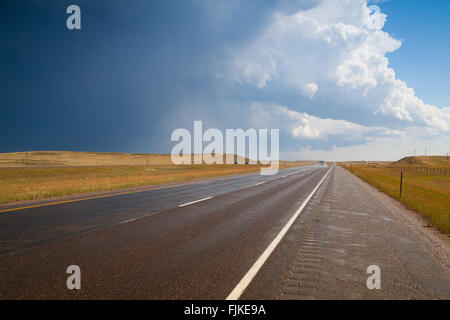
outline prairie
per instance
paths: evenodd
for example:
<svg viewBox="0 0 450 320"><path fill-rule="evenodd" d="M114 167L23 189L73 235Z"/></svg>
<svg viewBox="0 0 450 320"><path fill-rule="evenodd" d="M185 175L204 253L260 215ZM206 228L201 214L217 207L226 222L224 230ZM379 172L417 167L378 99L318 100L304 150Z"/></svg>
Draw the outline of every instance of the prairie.
<svg viewBox="0 0 450 320"><path fill-rule="evenodd" d="M0 154L0 186L0 204L22 201L42 199L85 193L107 191L151 185L197 180L216 177L250 173L259 171L261 164L251 165L240 164L208 165L204 164L192 165L173 165L169 154L139 154L51 151L35 152ZM304 161L294 162L280 161L280 168L314 164L316 161Z"/></svg>

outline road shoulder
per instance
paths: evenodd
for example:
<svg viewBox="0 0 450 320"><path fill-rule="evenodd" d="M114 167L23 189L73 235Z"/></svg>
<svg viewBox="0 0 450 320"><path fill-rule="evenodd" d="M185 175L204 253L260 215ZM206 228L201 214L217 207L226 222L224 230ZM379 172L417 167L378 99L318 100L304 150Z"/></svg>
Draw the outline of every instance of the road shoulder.
<svg viewBox="0 0 450 320"><path fill-rule="evenodd" d="M267 262L243 296L244 299L450 299L450 267L448 261L450 249L448 238L427 227L417 214L406 209L389 197L370 186L343 168L337 167L332 174L318 191L304 212L292 227L280 245ZM367 268L374 265L381 269L381 289L369 290L366 284L369 276Z"/></svg>
<svg viewBox="0 0 450 320"><path fill-rule="evenodd" d="M413 231L421 235L424 241L428 242L433 249L444 259L444 263L448 266L450 265L450 235L446 235L437 228L429 226L429 225L425 218L422 214L407 208L399 201L380 191L360 178L344 168L346 172L352 176L361 187L368 192L383 205L386 209L391 211L394 215Z"/></svg>

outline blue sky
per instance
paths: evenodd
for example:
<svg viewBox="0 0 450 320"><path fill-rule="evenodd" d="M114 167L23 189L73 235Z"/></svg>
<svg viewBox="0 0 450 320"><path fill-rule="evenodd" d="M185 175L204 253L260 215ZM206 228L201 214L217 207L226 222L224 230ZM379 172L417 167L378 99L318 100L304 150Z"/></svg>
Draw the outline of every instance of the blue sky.
<svg viewBox="0 0 450 320"><path fill-rule="evenodd" d="M379 4L383 11L387 13L388 19L383 29L394 37L402 40L402 47L394 53L388 55L392 67L400 79L404 79L408 84L416 90L418 96L428 103L440 106L450 106L450 79L449 75L450 67L450 19L450 1L442 0L424 1L392 0Z"/></svg>
<svg viewBox="0 0 450 320"><path fill-rule="evenodd" d="M249 0L121 1L117 0L101 1L7 1L0 2L0 90L1 104L0 133L1 137L0 152L35 150L69 150L168 153L173 146L169 136L174 129L182 127L192 129L193 120L203 120L204 127L229 128L280 128L282 159L327 159L334 160L365 159L388 160L408 155L427 146L431 153L443 154L449 151L450 111L449 74L450 3L446 1L416 1L396 0L378 2L382 15L370 17L363 0L338 1L294 0L269 1ZM66 29L66 7L71 4L79 4L82 14L82 30L73 31ZM384 21L378 29L369 26L370 18Z"/></svg>

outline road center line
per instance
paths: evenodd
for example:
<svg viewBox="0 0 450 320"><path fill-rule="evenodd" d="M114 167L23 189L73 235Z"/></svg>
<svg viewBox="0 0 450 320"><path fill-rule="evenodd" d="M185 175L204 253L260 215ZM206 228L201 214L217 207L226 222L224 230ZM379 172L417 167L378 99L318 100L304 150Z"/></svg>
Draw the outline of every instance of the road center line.
<svg viewBox="0 0 450 320"><path fill-rule="evenodd" d="M265 181L261 182L254 184L254 186L256 186L261 185L265 183Z"/></svg>
<svg viewBox="0 0 450 320"><path fill-rule="evenodd" d="M256 261L250 269L240 281L228 296L225 300L235 300L239 299L242 294L248 286L272 253L288 231L292 225L306 206L333 168L331 167L326 174L317 185L314 189L305 200L278 234L262 254Z"/></svg>
<svg viewBox="0 0 450 320"><path fill-rule="evenodd" d="M89 200L104 198L114 197L124 195L139 193L170 188L174 188L189 185L208 183L208 182L226 180L230 179L243 177L249 175L253 175L253 173L247 173L249 174L238 175L227 177L215 177L211 179L177 184L159 187L150 188L141 190L136 190L106 194L96 196L67 200L63 200L55 202L50 202L33 205L26 206L22 207L15 207L7 209L0 209L0 213L12 212L41 207L52 206L69 203L78 202ZM47 199L39 199L45 201Z"/></svg>
<svg viewBox="0 0 450 320"><path fill-rule="evenodd" d="M210 197L208 197L197 200L190 202L178 205L178 207L182 207L190 205L196 203L203 201L204 201L208 200L212 198L212 196Z"/></svg>
<svg viewBox="0 0 450 320"><path fill-rule="evenodd" d="M117 223L118 225L122 224L126 224L137 220L140 218L133 218L131 219L125 220L118 223Z"/></svg>

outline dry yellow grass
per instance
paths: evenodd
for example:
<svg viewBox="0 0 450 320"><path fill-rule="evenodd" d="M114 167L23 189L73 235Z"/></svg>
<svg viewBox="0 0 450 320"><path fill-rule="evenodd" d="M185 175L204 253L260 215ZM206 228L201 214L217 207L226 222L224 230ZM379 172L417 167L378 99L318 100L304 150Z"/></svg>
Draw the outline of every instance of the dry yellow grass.
<svg viewBox="0 0 450 320"><path fill-rule="evenodd" d="M18 201L41 199L84 193L114 190L156 184L196 180L214 177L249 173L259 171L261 165L172 165L169 155L154 155L110 153L56 152L33 152L28 161L36 167L24 167L24 153L0 154L0 158L6 166L10 167L14 165L18 167L0 169L0 203L8 203ZM281 161L280 168L287 167L313 164L313 161L291 162Z"/></svg>
<svg viewBox="0 0 450 320"><path fill-rule="evenodd" d="M404 171L403 180L403 190L401 199L400 197L400 173L403 167L410 166L409 162L402 159L401 161L384 164L354 165L344 164L343 166L367 182L394 198L398 199L411 209L421 213L425 216L429 224L437 227L445 233L450 234L450 175L436 174L424 172L409 171ZM445 157L433 157L426 162L420 159L416 162L422 166L426 164L431 165L438 165L434 168L445 168L446 162Z"/></svg>
<svg viewBox="0 0 450 320"><path fill-rule="evenodd" d="M168 165L172 164L170 154L138 154L116 153L90 152L53 151L34 151L30 152L0 153L0 167L39 167L78 166L113 166L126 165L130 166L149 165Z"/></svg>
<svg viewBox="0 0 450 320"><path fill-rule="evenodd" d="M0 168L38 167L60 167L83 166L138 166L161 165L172 165L171 154L132 154L115 152L84 152L62 151L31 151L29 152L0 153ZM288 161L280 161L281 166L301 165L305 163L305 161L294 162ZM242 157L234 155L235 161L239 160L245 162L249 160ZM315 163L315 161L306 161L306 163ZM225 164L225 154L223 156ZM193 154L191 158L193 163Z"/></svg>

